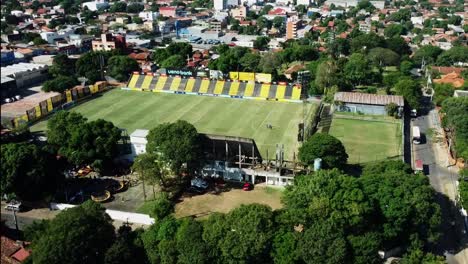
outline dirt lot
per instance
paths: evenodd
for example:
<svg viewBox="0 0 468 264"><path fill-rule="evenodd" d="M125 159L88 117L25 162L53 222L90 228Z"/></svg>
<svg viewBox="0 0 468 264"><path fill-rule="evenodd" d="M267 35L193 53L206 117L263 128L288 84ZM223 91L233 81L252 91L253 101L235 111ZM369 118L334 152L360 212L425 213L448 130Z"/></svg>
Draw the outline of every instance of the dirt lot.
<svg viewBox="0 0 468 264"><path fill-rule="evenodd" d="M52 92L46 93L41 91L41 86L37 86L28 89L22 93L23 98L21 100L10 103L2 103L1 108L2 109L1 113L2 119L7 118L13 118L25 114L27 110L28 110L36 106L40 102L59 94L60 93Z"/></svg>
<svg viewBox="0 0 468 264"><path fill-rule="evenodd" d="M217 195L208 193L191 197L182 198L182 201L177 204L175 210L175 216L179 218L181 217L192 216L203 218L214 212L219 212L226 213L242 204L248 204L257 203L269 205L273 209L283 208L280 199L283 190L271 187L257 187L251 191L244 191L240 189L233 189L229 191L221 193Z"/></svg>

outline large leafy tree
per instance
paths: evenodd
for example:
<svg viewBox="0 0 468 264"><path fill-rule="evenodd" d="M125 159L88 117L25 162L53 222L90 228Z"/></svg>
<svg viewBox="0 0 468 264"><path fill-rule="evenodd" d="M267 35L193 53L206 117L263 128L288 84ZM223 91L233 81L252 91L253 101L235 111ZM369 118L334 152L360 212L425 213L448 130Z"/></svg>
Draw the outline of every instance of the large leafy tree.
<svg viewBox="0 0 468 264"><path fill-rule="evenodd" d="M169 57L161 62L161 67L166 68L181 68L186 66L186 59L181 55L173 55Z"/></svg>
<svg viewBox="0 0 468 264"><path fill-rule="evenodd" d="M273 217L273 213L270 207L258 204L251 204L249 205L242 205L229 213L226 218L227 224L229 228L220 241L220 246L223 257L234 263L242 262L253 263L263 263L267 260L271 245L271 240L274 230Z"/></svg>
<svg viewBox="0 0 468 264"><path fill-rule="evenodd" d="M458 62L467 62L468 60L468 47L464 46L455 46L448 50L441 53L437 58L437 64L439 65L446 66L450 66Z"/></svg>
<svg viewBox="0 0 468 264"><path fill-rule="evenodd" d="M369 60L375 65L380 66L396 66L399 64L400 56L395 52L389 49L383 48L374 48L369 51L368 56Z"/></svg>
<svg viewBox="0 0 468 264"><path fill-rule="evenodd" d="M244 71L254 72L258 71L259 67L259 62L260 64L261 57L259 54L253 53L248 53L244 55L239 61Z"/></svg>
<svg viewBox="0 0 468 264"><path fill-rule="evenodd" d="M181 171L183 164L187 164L189 170L200 158L201 149L199 143L199 136L195 127L191 124L183 120L179 120L174 123L167 123L161 124L150 130L147 138L148 142L146 149L148 153L157 153L160 155L161 159L169 163L172 170L177 173Z"/></svg>
<svg viewBox="0 0 468 264"><path fill-rule="evenodd" d="M365 34L359 35L355 37L351 40L351 51L354 52L360 52L372 49L373 48L380 47L384 47L385 45L385 38L381 37L374 33L369 33L371 34Z"/></svg>
<svg viewBox="0 0 468 264"><path fill-rule="evenodd" d="M312 136L299 148L299 152L298 156L301 162L307 165L313 165L315 158L322 158L322 163L324 168L328 168L341 167L347 163L348 156L342 143L336 138L330 135L323 133L317 133Z"/></svg>
<svg viewBox="0 0 468 264"><path fill-rule="evenodd" d="M443 126L449 129L454 132L455 144L454 144L456 156L468 160L468 97L459 97L457 98L449 98L442 103L442 110L445 114L445 115L442 121Z"/></svg>
<svg viewBox="0 0 468 264"><path fill-rule="evenodd" d="M418 81L407 78L404 78L399 81L394 87L395 93L404 97L404 98L411 108L415 109L419 109L419 108L421 104L422 92L421 87Z"/></svg>
<svg viewBox="0 0 468 264"><path fill-rule="evenodd" d="M426 65L434 63L439 55L442 53L442 49L436 46L429 45L425 45L425 46L420 47L415 53L412 59L416 65L421 65L423 60L425 61Z"/></svg>
<svg viewBox="0 0 468 264"><path fill-rule="evenodd" d="M41 89L45 92L59 92L61 93L68 89L70 89L74 87L74 86L78 84L78 82L76 78L72 76L71 76L60 75L55 78L47 81L45 82L44 83Z"/></svg>
<svg viewBox="0 0 468 264"><path fill-rule="evenodd" d="M104 259L105 253L115 240L115 232L111 219L105 212L105 208L91 201L88 201L80 206L68 209L58 214L54 219L50 221L45 230L37 238L32 244L33 246L32 256L34 263L45 263L50 264L67 262L71 264L94 263L103 263Z"/></svg>
<svg viewBox="0 0 468 264"><path fill-rule="evenodd" d="M91 84L102 79L101 71L103 71L108 59L110 56L110 52L103 52L97 51L99 52L90 52L86 53L79 58L76 63L76 73L81 77L86 77Z"/></svg>
<svg viewBox="0 0 468 264"><path fill-rule="evenodd" d="M326 170L317 171L314 175L302 176L296 176L294 186L287 187L282 200L288 210L293 210L296 224L306 224L314 221L318 219L331 220L335 224L348 230L363 230L369 223L369 217L372 213L372 205L366 196L359 180L341 173L336 169L328 171Z"/></svg>
<svg viewBox="0 0 468 264"><path fill-rule="evenodd" d="M68 58L69 57L65 54L57 54L53 59L53 63L52 65L49 69L49 73L56 77L61 76L59 75L66 76L70 76L74 74L75 72L75 66L72 60Z"/></svg>
<svg viewBox="0 0 468 264"><path fill-rule="evenodd" d="M353 85L357 85L371 83L372 81L372 70L371 66L369 62L363 54L355 53L350 56L348 61L345 65L343 70L345 78Z"/></svg>
<svg viewBox="0 0 468 264"><path fill-rule="evenodd" d="M423 241L434 243L438 238L437 228L441 221L440 209L435 200L435 192L430 185L428 179L423 175L407 174L407 167L402 165L402 169L398 169L398 165L394 162L383 162L383 164L371 164L365 169L361 179L366 195L370 197L372 202L376 204L376 215L373 220L377 222L378 229L386 245L392 246L399 245L409 245L411 236L416 236Z"/></svg>
<svg viewBox="0 0 468 264"><path fill-rule="evenodd" d="M205 243L202 239L203 227L201 223L195 220L189 218L181 221L179 228L176 234L176 245L178 252L178 263L192 264L196 264L209 263L206 257L207 247Z"/></svg>
<svg viewBox="0 0 468 264"><path fill-rule="evenodd" d="M121 55L117 55L110 58L108 62L108 71L110 76L118 80L119 81L127 81L130 75L133 71L139 71L140 68L137 62L133 59L126 56Z"/></svg>
<svg viewBox="0 0 468 264"><path fill-rule="evenodd" d="M341 229L335 227L333 223L329 221L316 221L311 226L306 229L299 244L299 249L304 262L310 264L320 263L335 264L347 263L349 258L349 254L347 249L346 242L344 235Z"/></svg>
<svg viewBox="0 0 468 264"><path fill-rule="evenodd" d="M58 173L56 165L49 154L40 150L35 144L24 143L1 144L1 194L13 193L23 199L38 199L45 193L54 190L56 186L60 183L61 178Z"/></svg>
<svg viewBox="0 0 468 264"><path fill-rule="evenodd" d="M121 131L110 122L100 119L86 123L86 118L75 112L70 112L60 111L53 116L48 122L48 130L47 134L48 138L48 143L52 145L57 151L59 155L65 156L68 160L77 165L88 164L92 163L97 160L108 162L112 160L118 152L117 144L120 139Z"/></svg>

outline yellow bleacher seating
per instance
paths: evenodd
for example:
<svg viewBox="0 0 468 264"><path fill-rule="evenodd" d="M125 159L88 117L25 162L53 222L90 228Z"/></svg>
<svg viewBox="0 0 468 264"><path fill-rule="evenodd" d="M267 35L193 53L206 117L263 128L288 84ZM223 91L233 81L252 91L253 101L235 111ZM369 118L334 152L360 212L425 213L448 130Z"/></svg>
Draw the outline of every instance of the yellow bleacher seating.
<svg viewBox="0 0 468 264"><path fill-rule="evenodd" d="M253 92L254 92L255 84L256 83L253 83L249 82L248 84L247 82L246 88L244 94L244 96L252 96Z"/></svg>
<svg viewBox="0 0 468 264"><path fill-rule="evenodd" d="M174 78L172 83L170 87L170 90L175 91L177 91L181 82L181 78L179 77L175 77L177 78Z"/></svg>
<svg viewBox="0 0 468 264"><path fill-rule="evenodd" d="M151 75L146 75L143 81L141 88L142 90L147 89L145 90L149 89L150 84L153 78L153 76Z"/></svg>
<svg viewBox="0 0 468 264"><path fill-rule="evenodd" d="M277 87L277 89L276 93L275 98L280 99L284 99L285 92L286 88L286 85L279 84Z"/></svg>
<svg viewBox="0 0 468 264"><path fill-rule="evenodd" d="M188 92L192 92L195 82L195 79L194 78L190 78L187 82L187 84L185 88L185 91Z"/></svg>
<svg viewBox="0 0 468 264"><path fill-rule="evenodd" d="M238 90L240 83L237 81L233 81L231 84L229 92L229 96L230 95L236 96L238 94Z"/></svg>
<svg viewBox="0 0 468 264"><path fill-rule="evenodd" d="M135 87L137 80L138 82L139 75L137 74L133 74L128 84L128 87L131 88L137 88Z"/></svg>
<svg viewBox="0 0 468 264"><path fill-rule="evenodd" d="M214 91L214 94L218 94L218 95L222 93L224 87L225 81L217 81L216 84Z"/></svg>
<svg viewBox="0 0 468 264"><path fill-rule="evenodd" d="M299 86L295 86L294 85L292 94L291 99L294 100L298 100L300 99L301 91L301 87Z"/></svg>
<svg viewBox="0 0 468 264"><path fill-rule="evenodd" d="M167 80L167 76L160 76L158 80L155 89L156 87L155 91L158 90L162 90Z"/></svg>
<svg viewBox="0 0 468 264"><path fill-rule="evenodd" d="M269 92L271 85L269 84L262 84L260 93L260 97L264 98L268 98Z"/></svg>
<svg viewBox="0 0 468 264"><path fill-rule="evenodd" d="M199 93L207 93L209 87L210 81L209 79L203 79L200 86Z"/></svg>

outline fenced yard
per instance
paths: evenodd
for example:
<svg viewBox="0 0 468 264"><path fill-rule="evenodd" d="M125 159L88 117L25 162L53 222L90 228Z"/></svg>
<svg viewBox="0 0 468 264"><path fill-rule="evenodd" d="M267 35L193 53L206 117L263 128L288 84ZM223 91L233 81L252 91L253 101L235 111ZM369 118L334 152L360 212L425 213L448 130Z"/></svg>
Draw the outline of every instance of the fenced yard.
<svg viewBox="0 0 468 264"><path fill-rule="evenodd" d="M388 159L395 159L402 158L402 126L400 120L393 120L387 117L371 116L373 117L345 116L334 116L329 133L339 139L344 145L349 156L348 163L357 164Z"/></svg>

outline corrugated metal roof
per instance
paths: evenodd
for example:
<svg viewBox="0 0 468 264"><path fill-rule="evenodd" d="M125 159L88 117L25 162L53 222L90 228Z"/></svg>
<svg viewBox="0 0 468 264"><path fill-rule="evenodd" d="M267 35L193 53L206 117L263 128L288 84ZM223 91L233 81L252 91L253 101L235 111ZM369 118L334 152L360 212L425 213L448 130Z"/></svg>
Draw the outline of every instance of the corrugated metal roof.
<svg viewBox="0 0 468 264"><path fill-rule="evenodd" d="M399 106L404 106L404 100L402 96L388 95L380 95L363 93L345 92L339 92L334 95L334 100L337 101L349 103L353 103L373 105L387 105L391 103L394 103Z"/></svg>

